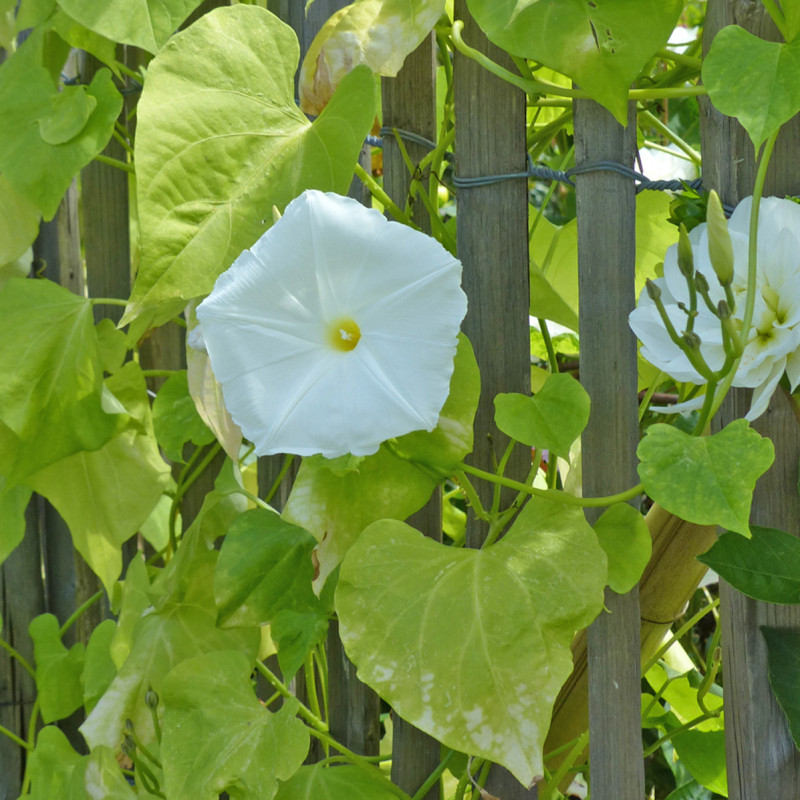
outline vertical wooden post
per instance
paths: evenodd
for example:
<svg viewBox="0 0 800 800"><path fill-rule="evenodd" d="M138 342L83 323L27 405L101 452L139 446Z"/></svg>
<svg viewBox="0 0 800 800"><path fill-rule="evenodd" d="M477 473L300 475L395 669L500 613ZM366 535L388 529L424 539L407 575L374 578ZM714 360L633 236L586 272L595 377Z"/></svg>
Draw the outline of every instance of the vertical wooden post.
<svg viewBox="0 0 800 800"><path fill-rule="evenodd" d="M581 381L593 401L589 423L582 436L583 494L603 495L621 491L637 484L636 455L638 436L636 340L626 320L635 303L635 190L632 181L612 171L593 171L576 177L581 343L580 361ZM606 609L588 631L589 701L591 788L593 800L638 800L645 796L640 717L640 681L639 602L638 587L623 597L607 589L605 599ZM574 103L576 166L606 160L631 166L635 142L635 117L632 109L625 129L608 112L593 101L581 100ZM586 512L591 523L600 515Z"/></svg>
<svg viewBox="0 0 800 800"><path fill-rule="evenodd" d="M723 581L720 588L725 689L725 722L729 796L733 800L775 797L800 797L800 754L791 739L784 715L772 694L768 681L766 645L760 631L761 625L800 630L800 607L767 604L745 597ZM758 432L772 440L776 451L775 463L757 483L751 515L751 523L780 529L800 536L800 498L797 491L800 450L800 428L787 396L778 388L766 412L752 425ZM738 122L717 112L707 100L701 104L701 131L703 138L703 170L706 189L716 188L724 203L735 204L753 191L755 172L755 154L752 144ZM709 47L715 33L725 25L736 24L765 39L780 40L763 6L741 0L709 0L706 16L704 50ZM764 196L800 193L800 118L796 117L785 125L776 143L766 181ZM718 428L748 412L751 391L734 389L728 397L717 422Z"/></svg>
<svg viewBox="0 0 800 800"><path fill-rule="evenodd" d="M395 78L383 78L382 85L383 126L410 131L433 141L436 137L435 35L430 34L413 53L408 56L403 67ZM440 746L438 742L395 714L393 719L392 781L411 795L418 789L440 762ZM385 190L401 208L405 206L412 177L402 157L399 146L391 132L383 136L383 180ZM442 534L441 513L441 497L438 491L426 506L406 521L429 537L441 541ZM417 202L412 209L413 221L430 234L430 218L421 202ZM427 148L413 142L403 142L413 163L417 164L427 153ZM434 785L423 800L436 800L439 796L438 788Z"/></svg>
<svg viewBox="0 0 800 800"><path fill-rule="evenodd" d="M477 187L460 187L457 196L458 255L463 265L463 285L470 303L463 329L471 340L481 372L481 396L475 422L475 445L470 461L480 468L493 470L493 464L502 457L508 439L495 428L493 398L499 392L530 392L530 363L527 210L527 180L519 178ZM456 176L463 178L524 172L526 168L525 93L487 72L472 60L456 52L454 66L456 126ZM455 18L464 20L464 41L513 69L506 54L490 45L468 12L466 0L455 0ZM506 769L493 767L485 789L506 800L536 797L537 791L523 788ZM522 480L530 470L530 459L524 448L517 448L508 465L507 475ZM479 547L486 535L485 527L471 515L467 523L467 546ZM491 486L477 485L482 503L491 502Z"/></svg>

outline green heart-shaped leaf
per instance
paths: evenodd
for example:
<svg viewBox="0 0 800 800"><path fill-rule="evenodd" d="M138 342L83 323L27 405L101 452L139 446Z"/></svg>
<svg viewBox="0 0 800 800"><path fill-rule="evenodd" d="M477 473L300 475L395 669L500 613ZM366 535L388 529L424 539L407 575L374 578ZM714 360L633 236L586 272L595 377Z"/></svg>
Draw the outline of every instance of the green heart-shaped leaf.
<svg viewBox="0 0 800 800"><path fill-rule="evenodd" d="M402 717L454 749L479 755L505 766L526 786L543 773L542 749L556 695L572 669L570 643L576 630L588 624L601 611L607 560L580 509L537 498L530 500L502 541L480 551L442 546L401 522L382 520L365 529L342 563L335 600L342 640L362 679L388 701Z"/></svg>
<svg viewBox="0 0 800 800"><path fill-rule="evenodd" d="M716 524L749 536L749 516L755 482L768 468L774 459L774 448L771 442L752 429L744 419L734 421L713 436L693 437L676 428L661 423L650 426L637 451L640 461L638 472L648 496L667 510L685 520L699 524Z"/></svg>
<svg viewBox="0 0 800 800"><path fill-rule="evenodd" d="M729 25L718 32L703 63L702 77L712 103L723 114L737 118L748 133L756 149L785 122L800 111L800 37L788 43L769 42L759 38L738 26Z"/></svg>

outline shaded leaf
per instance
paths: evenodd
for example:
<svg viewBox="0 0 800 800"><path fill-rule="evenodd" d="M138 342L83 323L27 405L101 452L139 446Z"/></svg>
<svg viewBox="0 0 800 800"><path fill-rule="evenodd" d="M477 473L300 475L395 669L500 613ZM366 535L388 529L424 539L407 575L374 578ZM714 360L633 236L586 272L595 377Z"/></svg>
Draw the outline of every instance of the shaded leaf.
<svg viewBox="0 0 800 800"><path fill-rule="evenodd" d="M38 732L35 749L31 755L29 767L31 780L31 790L28 796L33 800L85 800L87 796L83 787L83 776L86 766L86 759L73 750L66 737L56 726L48 725Z"/></svg>
<svg viewBox="0 0 800 800"><path fill-rule="evenodd" d="M369 526L352 546L341 568L335 601L341 637L361 679L377 691L405 719L452 748L486 757L508 768L526 786L543 773L542 748L556 695L572 669L570 643L576 630L588 624L601 609L607 560L581 510L533 497L501 541L480 551L443 546L400 522L384 520Z"/></svg>
<svg viewBox="0 0 800 800"><path fill-rule="evenodd" d="M334 769L326 768L320 765L302 766L289 780L281 784L275 800L397 800L397 793L386 787L386 780L375 777L356 767L348 765L338 766Z"/></svg>
<svg viewBox="0 0 800 800"><path fill-rule="evenodd" d="M24 198L0 174L0 265L4 265L15 261L23 255L36 238L39 228L40 212L34 204Z"/></svg>
<svg viewBox="0 0 800 800"><path fill-rule="evenodd" d="M185 661L174 668L164 681L161 696L165 707L161 750L165 774L165 791L168 797L216 800L221 792L227 791L235 798L254 798L269 800L277 793L277 779L288 779L300 766L308 751L309 735L303 723L295 717L291 702L287 704L275 715L263 707L256 696L250 679L251 663L242 653L226 651L204 655Z"/></svg>
<svg viewBox="0 0 800 800"><path fill-rule="evenodd" d="M786 717L791 735L796 746L800 748L800 631L762 626L761 631L766 642L768 655L768 670L770 685L777 700Z"/></svg>
<svg viewBox="0 0 800 800"><path fill-rule="evenodd" d="M12 486L6 490L6 479L0 475L0 565L4 561L23 539L26 527L25 512L32 493L31 488L23 485Z"/></svg>
<svg viewBox="0 0 800 800"><path fill-rule="evenodd" d="M637 450L640 461L638 473L648 495L667 510L685 520L699 524L716 524L749 536L749 516L753 490L757 479L767 470L774 459L774 448L771 442L752 429L744 419L737 419L712 436L695 437L660 422L649 427Z"/></svg>
<svg viewBox="0 0 800 800"><path fill-rule="evenodd" d="M699 561L714 570L729 583L747 596L770 603L787 604L800 604L800 538L776 529L752 526L750 530L752 538L748 539L734 533L724 533L708 551L697 557Z"/></svg>
<svg viewBox="0 0 800 800"><path fill-rule="evenodd" d="M200 416L189 391L186 371L182 370L171 375L160 388L153 404L153 423L155 434L167 457L174 461L183 462L183 445L188 442L201 446L214 442L214 435Z"/></svg>

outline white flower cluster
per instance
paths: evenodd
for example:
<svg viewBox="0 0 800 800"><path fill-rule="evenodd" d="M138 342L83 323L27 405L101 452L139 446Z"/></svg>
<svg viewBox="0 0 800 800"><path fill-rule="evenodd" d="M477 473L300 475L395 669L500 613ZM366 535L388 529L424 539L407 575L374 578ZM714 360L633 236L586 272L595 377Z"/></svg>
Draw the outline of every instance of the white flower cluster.
<svg viewBox="0 0 800 800"><path fill-rule="evenodd" d="M800 381L800 206L789 200L771 197L762 199L759 217L757 244L757 272L755 309L750 330L741 332L747 287L749 226L752 198L747 197L737 206L728 223L734 258L734 275L731 287L736 303L732 316L744 345L744 351L732 385L755 389L747 420L754 420L764 412L781 377L786 371L792 391ZM642 343L641 356L675 379L701 385L707 382L691 364L686 354L668 335L654 300L643 290L636 309L629 316L630 326ZM664 277L654 281L667 314L677 333L686 329L687 315L679 303L689 308L689 289L678 263L678 244L667 250L664 262ZM720 320L702 300L698 300L693 330L700 338L700 351L711 370L718 370L724 365L725 355ZM709 259L707 225L703 223L689 233L695 269L705 277L713 305L726 298ZM702 397L670 410L686 410L701 405Z"/></svg>
<svg viewBox="0 0 800 800"><path fill-rule="evenodd" d="M211 294L196 308L203 339L230 414L260 455L282 453L335 457L349 453L359 456L374 453L383 441L416 430L433 430L448 394L460 324L466 312L466 297L460 287L461 264L434 239L403 225L387 221L380 213L343 196L309 190L288 205L283 216L218 279Z"/></svg>

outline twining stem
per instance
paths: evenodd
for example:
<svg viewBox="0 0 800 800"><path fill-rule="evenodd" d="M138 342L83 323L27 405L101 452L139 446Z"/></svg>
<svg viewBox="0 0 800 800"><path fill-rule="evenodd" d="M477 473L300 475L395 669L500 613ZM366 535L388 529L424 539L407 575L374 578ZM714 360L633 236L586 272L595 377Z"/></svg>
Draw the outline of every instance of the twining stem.
<svg viewBox="0 0 800 800"><path fill-rule="evenodd" d="M133 165L115 158L109 157L98 153L93 159L99 162L111 166L131 174L135 174L135 169Z"/></svg>
<svg viewBox="0 0 800 800"><path fill-rule="evenodd" d="M574 764L588 744L589 738L589 731L587 730L577 739L567 756L545 785L539 784L538 800L550 800L558 795L558 786L572 768Z"/></svg>
<svg viewBox="0 0 800 800"><path fill-rule="evenodd" d="M327 732L328 728L327 724L296 698L285 684L267 667L260 660L256 660L255 664L256 668L262 675L273 687L278 692L285 698L297 702L298 706L298 714L313 729L322 732Z"/></svg>
<svg viewBox="0 0 800 800"><path fill-rule="evenodd" d="M427 794L433 786L437 783L455 754L455 750L449 750L447 754L431 774L424 782L410 800L422 800Z"/></svg>
<svg viewBox="0 0 800 800"><path fill-rule="evenodd" d="M417 230L418 228L409 217L389 196L373 177L358 163L355 165L355 173L370 192L392 215L397 220Z"/></svg>
<svg viewBox="0 0 800 800"><path fill-rule="evenodd" d="M264 504L269 504L277 492L283 480L291 467L294 460L294 454L288 454L284 457L284 461L280 470L268 493L264 500Z"/></svg>
<svg viewBox="0 0 800 800"><path fill-rule="evenodd" d="M642 667L642 675L646 674L660 659L686 632L690 630L707 614L715 609L719 604L719 599L717 598L708 605L698 611L689 619L675 632L670 637Z"/></svg>
<svg viewBox="0 0 800 800"><path fill-rule="evenodd" d="M0 638L0 646L25 669L35 681L35 671L27 660L9 643L2 638Z"/></svg>
<svg viewBox="0 0 800 800"><path fill-rule="evenodd" d="M550 372L555 374L559 372L559 369L556 355L546 321L542 318L537 318L537 322L544 342L548 357L548 361Z"/></svg>
<svg viewBox="0 0 800 800"><path fill-rule="evenodd" d="M0 724L0 734L3 734L14 742L19 746L27 750L31 750L33 748L30 744L19 737L10 730L4 726Z"/></svg>
<svg viewBox="0 0 800 800"><path fill-rule="evenodd" d="M471 482L465 474L466 470L462 469L453 474L460 487L466 496L468 502L477 518L488 522L489 517L480 500Z"/></svg>
<svg viewBox="0 0 800 800"><path fill-rule="evenodd" d="M123 299L115 298L99 297L101 298L89 298L90 305L111 305L124 307L128 305L128 301Z"/></svg>
<svg viewBox="0 0 800 800"><path fill-rule="evenodd" d="M643 757L646 758L654 753L664 744L672 739L675 735L695 727L708 719L719 718L722 709L711 713L703 713L667 733L650 746L644 750Z"/></svg>
<svg viewBox="0 0 800 800"><path fill-rule="evenodd" d="M461 462L458 467L463 472L526 494L549 499L566 504L584 507L600 507L609 506L618 502L625 502L638 496L644 490L641 483L625 491L612 495L598 497L582 498L557 490L541 489L498 475Z"/></svg>
<svg viewBox="0 0 800 800"><path fill-rule="evenodd" d="M697 58L673 51L667 48L663 48L656 51L655 55L664 60L669 60L677 64L689 67L700 73L702 65L702 60Z"/></svg>
<svg viewBox="0 0 800 800"><path fill-rule="evenodd" d="M683 151L692 162L699 166L701 163L701 155L695 150L679 136L666 125L655 115L651 112L647 110L641 110L638 115L645 119L650 126L654 128L666 138L673 142L679 149Z"/></svg>
<svg viewBox="0 0 800 800"><path fill-rule="evenodd" d="M77 620L85 612L93 605L99 601L104 595L104 590L99 590L76 609L64 623L61 627L59 633L59 637L63 637L69 629Z"/></svg>

